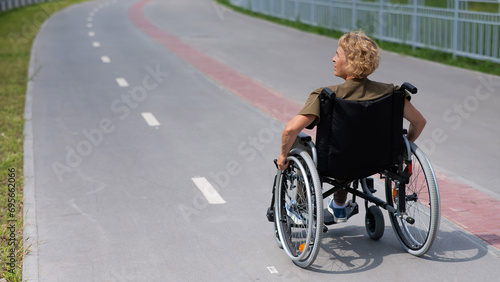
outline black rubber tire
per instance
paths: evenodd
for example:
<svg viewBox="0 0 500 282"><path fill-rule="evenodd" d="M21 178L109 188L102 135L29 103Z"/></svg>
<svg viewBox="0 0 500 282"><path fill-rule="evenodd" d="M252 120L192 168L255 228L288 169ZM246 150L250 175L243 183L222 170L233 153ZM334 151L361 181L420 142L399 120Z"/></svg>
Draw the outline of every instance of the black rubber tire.
<svg viewBox="0 0 500 282"><path fill-rule="evenodd" d="M385 228L385 223L383 214L381 210L378 206L370 206L367 211L365 217L365 224L366 230L369 236L372 240L378 240L383 236Z"/></svg>

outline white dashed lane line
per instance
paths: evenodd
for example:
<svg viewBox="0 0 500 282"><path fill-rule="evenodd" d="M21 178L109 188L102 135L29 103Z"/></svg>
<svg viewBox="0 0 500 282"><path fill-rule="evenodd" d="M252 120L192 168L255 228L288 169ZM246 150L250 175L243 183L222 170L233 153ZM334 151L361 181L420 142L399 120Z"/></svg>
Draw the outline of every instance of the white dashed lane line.
<svg viewBox="0 0 500 282"><path fill-rule="evenodd" d="M277 274L279 273L274 266L271 266L267 267L267 268L271 274Z"/></svg>
<svg viewBox="0 0 500 282"><path fill-rule="evenodd" d="M199 178L193 178L193 180L198 187L204 194L206 196L210 203L215 204L226 203L218 194L215 190L206 179L202 180ZM144 112L146 113L142 113L142 116L149 126L154 127L160 126L159 121L155 118L153 114L149 112ZM93 28L93 23L92 25L94 15L104 6L100 5L99 4L99 8L95 8L89 15L88 19L87 28ZM123 78L119 77L115 79L119 87L129 87L129 83ZM107 56L100 56L102 63L111 63L111 59ZM97 41L92 42L93 47L99 47L102 45ZM89 31L88 34L89 37L93 37L96 35L94 31Z"/></svg>
<svg viewBox="0 0 500 282"><path fill-rule="evenodd" d="M160 124L156 118L155 118L153 114L149 112L146 112L141 114L142 116L149 126L160 126Z"/></svg>
<svg viewBox="0 0 500 282"><path fill-rule="evenodd" d="M116 78L116 80L117 84L121 87L128 87L129 85L127 81L123 78Z"/></svg>
<svg viewBox="0 0 500 282"><path fill-rule="evenodd" d="M208 181L205 177L193 177L192 180L205 197L211 205L212 204L222 204L226 203L224 200L218 193L215 189Z"/></svg>

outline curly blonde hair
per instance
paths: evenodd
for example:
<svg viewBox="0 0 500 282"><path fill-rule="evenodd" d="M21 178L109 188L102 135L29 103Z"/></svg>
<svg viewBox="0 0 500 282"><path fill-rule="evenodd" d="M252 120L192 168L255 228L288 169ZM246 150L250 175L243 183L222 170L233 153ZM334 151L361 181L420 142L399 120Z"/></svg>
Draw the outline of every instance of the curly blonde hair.
<svg viewBox="0 0 500 282"><path fill-rule="evenodd" d="M365 78L376 70L379 65L380 55L380 49L376 43L361 31L356 32L352 31L340 37L339 41L339 45L344 51L347 61L347 71L349 75L358 78Z"/></svg>

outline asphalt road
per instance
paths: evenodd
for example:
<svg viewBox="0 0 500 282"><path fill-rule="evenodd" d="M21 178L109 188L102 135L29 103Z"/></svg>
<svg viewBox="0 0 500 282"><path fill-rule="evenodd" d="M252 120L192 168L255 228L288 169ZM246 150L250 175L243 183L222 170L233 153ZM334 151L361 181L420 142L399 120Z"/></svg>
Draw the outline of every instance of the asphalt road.
<svg viewBox="0 0 500 282"><path fill-rule="evenodd" d="M136 0L112 1L106 0L83 3L64 9L48 20L38 35L34 46L31 67L33 78L30 84L34 171L34 216L27 219L37 238L33 255L28 256L24 279L36 281L314 281L339 278L354 281L495 281L500 275L498 251L445 219L433 247L423 258L412 257L401 248L387 221L384 238L376 242L370 240L364 231L363 212L345 224L336 226L324 235L321 252L312 268L306 270L296 267L275 244L270 223L265 218L275 168L271 161L279 152L282 123L231 91L208 72L201 71L179 54L185 49L166 46L146 33L131 16ZM252 80L301 104L312 89L341 82L334 77L330 60L336 47L334 40L303 33L236 14L207 0L148 2L141 11L153 25ZM493 166L499 156L498 107L500 103L498 92L500 78L492 77L384 52L383 63L372 79L397 82L411 81L421 90L413 100L430 122L420 141L422 146L427 146L433 163L439 168L496 198L500 193ZM194 181L203 178L217 190L204 196Z"/></svg>

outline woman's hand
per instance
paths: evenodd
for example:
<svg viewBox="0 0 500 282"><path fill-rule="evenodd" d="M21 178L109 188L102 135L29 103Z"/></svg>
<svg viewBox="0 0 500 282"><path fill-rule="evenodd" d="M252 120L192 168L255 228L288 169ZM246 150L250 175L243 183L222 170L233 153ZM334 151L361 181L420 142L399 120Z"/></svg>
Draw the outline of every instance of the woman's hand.
<svg viewBox="0 0 500 282"><path fill-rule="evenodd" d="M285 156L281 154L280 154L279 158L277 160L277 165L279 170L284 170L288 167L288 163L290 163L286 160L287 158L287 156Z"/></svg>

